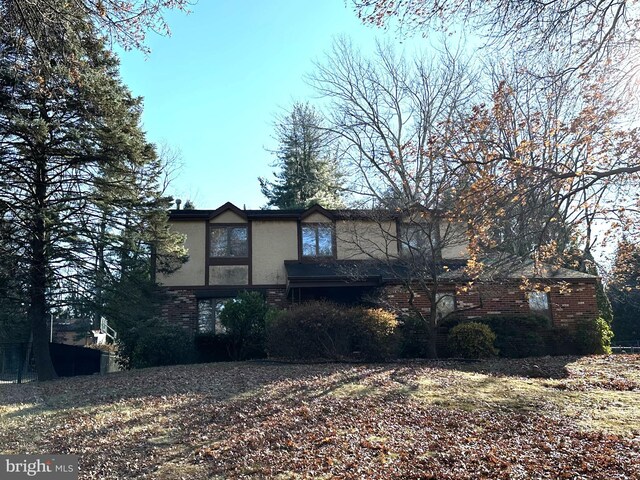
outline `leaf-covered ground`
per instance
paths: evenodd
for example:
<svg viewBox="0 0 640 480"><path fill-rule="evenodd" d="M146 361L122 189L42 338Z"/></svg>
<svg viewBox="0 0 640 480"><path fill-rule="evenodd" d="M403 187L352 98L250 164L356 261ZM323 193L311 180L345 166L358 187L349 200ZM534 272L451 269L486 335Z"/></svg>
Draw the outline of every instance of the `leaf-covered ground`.
<svg viewBox="0 0 640 480"><path fill-rule="evenodd" d="M103 377L79 377L38 384L0 386L0 453L66 453L79 455L82 479L339 478L533 479L538 478L601 479L640 479L640 355L579 358L566 357L471 363L427 362L368 365L333 364L305 365L254 363L192 365L124 372Z"/></svg>

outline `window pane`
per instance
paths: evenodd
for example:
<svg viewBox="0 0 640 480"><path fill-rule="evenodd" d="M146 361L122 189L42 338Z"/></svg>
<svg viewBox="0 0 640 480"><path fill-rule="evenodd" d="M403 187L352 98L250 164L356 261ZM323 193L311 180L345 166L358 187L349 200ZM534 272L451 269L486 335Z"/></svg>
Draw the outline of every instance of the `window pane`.
<svg viewBox="0 0 640 480"><path fill-rule="evenodd" d="M438 319L441 319L454 312L455 310L455 296L450 293L437 293L436 295L437 305L436 310Z"/></svg>
<svg viewBox="0 0 640 480"><path fill-rule="evenodd" d="M316 256L316 232L315 227L311 226L302 226L302 256Z"/></svg>
<svg viewBox="0 0 640 480"><path fill-rule="evenodd" d="M214 311L213 306L211 300L199 300L198 303L198 333L203 334L214 333Z"/></svg>
<svg viewBox="0 0 640 480"><path fill-rule="evenodd" d="M226 228L212 228L210 232L210 257L223 257L227 256L227 232Z"/></svg>
<svg viewBox="0 0 640 480"><path fill-rule="evenodd" d="M332 227L330 226L318 226L318 255L324 257L333 256L333 251Z"/></svg>
<svg viewBox="0 0 640 480"><path fill-rule="evenodd" d="M248 256L247 227L234 227L230 229L230 249L229 256L238 257L244 257Z"/></svg>
<svg viewBox="0 0 640 480"><path fill-rule="evenodd" d="M533 311L540 313L548 313L549 307L548 296L546 292L539 292L530 292L528 297L530 309Z"/></svg>
<svg viewBox="0 0 640 480"><path fill-rule="evenodd" d="M215 334L222 334L226 333L226 328L221 322L220 318L220 314L224 309L225 303L230 299L219 299L215 301L215 305L213 310L215 315Z"/></svg>

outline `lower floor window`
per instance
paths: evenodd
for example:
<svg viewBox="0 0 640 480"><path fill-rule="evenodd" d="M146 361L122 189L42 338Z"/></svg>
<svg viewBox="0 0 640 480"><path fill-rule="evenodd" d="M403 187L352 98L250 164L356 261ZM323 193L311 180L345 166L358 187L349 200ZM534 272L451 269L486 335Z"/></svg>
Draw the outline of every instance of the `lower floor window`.
<svg viewBox="0 0 640 480"><path fill-rule="evenodd" d="M198 334L221 334L226 333L226 329L220 320L220 314L224 309L224 305L230 299L224 298L218 298L214 299L204 299L198 301Z"/></svg>
<svg viewBox="0 0 640 480"><path fill-rule="evenodd" d="M436 293L436 307L437 317L438 321L442 320L448 315L454 312L456 308L455 295L452 293Z"/></svg>
<svg viewBox="0 0 640 480"><path fill-rule="evenodd" d="M537 314L545 316L550 317L550 312L549 297L547 292L541 291L533 291L528 293L528 301L531 312Z"/></svg>

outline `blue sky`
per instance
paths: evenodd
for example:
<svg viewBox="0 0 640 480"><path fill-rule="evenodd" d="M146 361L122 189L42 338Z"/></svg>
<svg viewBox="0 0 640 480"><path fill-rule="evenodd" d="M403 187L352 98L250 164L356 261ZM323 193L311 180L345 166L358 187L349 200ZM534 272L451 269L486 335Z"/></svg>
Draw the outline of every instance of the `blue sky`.
<svg viewBox="0 0 640 480"><path fill-rule="evenodd" d="M197 208L214 208L227 201L249 208L260 208L267 202L260 192L257 176L270 176L274 156L268 150L277 146L272 137L274 116L286 111L294 100L314 100L314 93L302 78L313 71L313 62L322 59L336 36L346 34L365 51L374 47L375 39L393 35L379 29L362 25L352 8L342 0L280 0L240 2L229 0L200 0L188 15L174 11L167 16L173 34L167 38L150 34L147 42L152 51L147 57L139 52L120 52L122 77L133 93L145 97L143 125L150 141L166 144L181 152L182 166L170 190L175 197L194 200Z"/></svg>

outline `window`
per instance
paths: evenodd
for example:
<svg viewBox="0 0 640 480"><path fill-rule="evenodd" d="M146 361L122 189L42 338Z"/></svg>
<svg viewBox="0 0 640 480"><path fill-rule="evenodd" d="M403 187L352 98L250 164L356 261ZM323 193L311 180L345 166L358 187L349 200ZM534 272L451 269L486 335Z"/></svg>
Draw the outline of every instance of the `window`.
<svg viewBox="0 0 640 480"><path fill-rule="evenodd" d="M403 256L416 255L427 255L431 256L436 244L430 240L429 229L429 225L407 224L401 225L400 251Z"/></svg>
<svg viewBox="0 0 640 480"><path fill-rule="evenodd" d="M224 308L225 302L229 300L225 298L223 299L206 299L198 301L198 334L222 334L226 332L226 328L222 324L220 320L220 314Z"/></svg>
<svg viewBox="0 0 640 480"><path fill-rule="evenodd" d="M549 317L550 317L550 310L548 293L543 291L534 291L528 293L528 301L531 312Z"/></svg>
<svg viewBox="0 0 640 480"><path fill-rule="evenodd" d="M313 225L302 225L302 257L333 257L333 226L330 224L315 224Z"/></svg>
<svg viewBox="0 0 640 480"><path fill-rule="evenodd" d="M248 257L248 234L246 226L212 226L210 232L210 257L214 258L217 257Z"/></svg>
<svg viewBox="0 0 640 480"><path fill-rule="evenodd" d="M448 315L454 312L456 307L455 303L455 295L452 293L436 293L436 309L438 322L444 318Z"/></svg>

